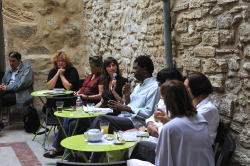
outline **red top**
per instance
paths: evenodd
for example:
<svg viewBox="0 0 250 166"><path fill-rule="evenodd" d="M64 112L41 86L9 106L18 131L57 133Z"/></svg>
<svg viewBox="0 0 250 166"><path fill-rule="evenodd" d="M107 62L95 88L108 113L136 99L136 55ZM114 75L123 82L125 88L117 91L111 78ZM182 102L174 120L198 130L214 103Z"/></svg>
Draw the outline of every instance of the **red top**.
<svg viewBox="0 0 250 166"><path fill-rule="evenodd" d="M99 94L99 90L98 85L102 85L104 84L104 80L100 73L92 80L91 79L93 75L93 74L88 75L84 81L80 90L80 94L89 95L95 95ZM83 105L86 105L88 103L97 103L101 100L83 100Z"/></svg>

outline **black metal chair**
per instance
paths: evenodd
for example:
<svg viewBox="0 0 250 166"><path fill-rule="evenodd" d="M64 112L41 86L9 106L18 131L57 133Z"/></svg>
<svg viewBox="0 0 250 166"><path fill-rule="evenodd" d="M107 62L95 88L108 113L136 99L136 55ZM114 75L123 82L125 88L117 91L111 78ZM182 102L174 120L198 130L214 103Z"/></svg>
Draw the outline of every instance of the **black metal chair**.
<svg viewBox="0 0 250 166"><path fill-rule="evenodd" d="M46 150L45 146L46 140L47 142L47 151L49 148L48 137L53 127L60 125L59 121L58 121L57 117L54 116L54 112L55 112L57 107L56 106L56 101L64 101L64 108L67 107L75 106L76 100L76 96L71 96L69 97L49 97L47 98L46 107L46 114L44 120L41 124L41 125L35 135L33 139L33 141L36 137L43 124L44 123L45 123L44 140L42 145ZM48 132L47 130L47 126L51 126Z"/></svg>
<svg viewBox="0 0 250 166"><path fill-rule="evenodd" d="M57 162L57 166L127 166L127 161L114 162L108 163L86 163L74 162L58 161Z"/></svg>
<svg viewBox="0 0 250 166"><path fill-rule="evenodd" d="M220 149L225 140L226 136L228 132L228 130L225 126L223 122L219 122L218 128L217 129L217 133L213 147L214 151L215 159L217 160L219 155L218 150L219 147ZM220 147L218 146L221 145Z"/></svg>
<svg viewBox="0 0 250 166"><path fill-rule="evenodd" d="M220 151L218 159L216 161L216 166L228 166L232 157L233 154L236 148L236 145L234 140L231 135L227 134L225 138L225 140Z"/></svg>

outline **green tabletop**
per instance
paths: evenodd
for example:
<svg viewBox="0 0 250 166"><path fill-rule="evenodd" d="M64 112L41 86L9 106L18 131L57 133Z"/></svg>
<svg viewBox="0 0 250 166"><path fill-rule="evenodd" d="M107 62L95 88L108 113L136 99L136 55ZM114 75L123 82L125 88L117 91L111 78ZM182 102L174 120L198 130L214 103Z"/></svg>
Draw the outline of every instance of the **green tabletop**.
<svg viewBox="0 0 250 166"><path fill-rule="evenodd" d="M89 145L87 141L85 141L85 139L84 135L77 135L73 136L66 138L61 141L61 145L66 148L68 149L80 151L89 152L104 152L120 150L127 149L131 147L135 146L136 142L125 142L124 144L120 145L111 144L109 145L99 145L101 144L93 145ZM112 137L113 137L113 135L109 135Z"/></svg>
<svg viewBox="0 0 250 166"><path fill-rule="evenodd" d="M93 113L93 115L89 115L89 114L83 111L82 110L82 115L77 115L75 110L71 109L66 109L61 112L63 113L58 113L57 111L55 112L54 113L55 116L66 118L86 118L95 117L102 114L104 115L108 113ZM65 111L66 110L68 111Z"/></svg>
<svg viewBox="0 0 250 166"><path fill-rule="evenodd" d="M51 96L57 96L61 95L70 94L74 92L70 90L64 91L67 93L63 94L52 94L54 95L50 94L43 94L47 92L50 93L48 92L53 92L53 90L39 90L41 91L36 91L31 93L32 96L36 96L41 97L46 96L44 97Z"/></svg>

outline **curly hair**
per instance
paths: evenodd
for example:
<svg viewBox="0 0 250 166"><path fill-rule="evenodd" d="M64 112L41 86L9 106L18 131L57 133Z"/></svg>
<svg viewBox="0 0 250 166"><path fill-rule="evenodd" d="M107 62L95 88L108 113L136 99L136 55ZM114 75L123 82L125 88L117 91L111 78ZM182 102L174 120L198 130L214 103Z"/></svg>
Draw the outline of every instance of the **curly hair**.
<svg viewBox="0 0 250 166"><path fill-rule="evenodd" d="M149 74L152 75L152 74L154 70L154 66L152 60L147 56L140 56L136 58L134 62L135 64L136 62L138 66L142 68L143 68L145 67Z"/></svg>
<svg viewBox="0 0 250 166"><path fill-rule="evenodd" d="M53 63L55 69L58 69L57 62L58 57L61 57L67 64L66 65L66 69L73 67L73 65L72 61L70 57L67 53L60 51L61 52L56 52L53 57L52 59Z"/></svg>

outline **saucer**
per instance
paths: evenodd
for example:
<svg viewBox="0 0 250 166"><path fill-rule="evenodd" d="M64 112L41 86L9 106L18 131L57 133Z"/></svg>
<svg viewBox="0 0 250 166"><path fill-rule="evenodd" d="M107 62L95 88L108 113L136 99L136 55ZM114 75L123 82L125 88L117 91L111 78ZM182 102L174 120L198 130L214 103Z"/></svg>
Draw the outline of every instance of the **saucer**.
<svg viewBox="0 0 250 166"><path fill-rule="evenodd" d="M125 142L114 142L115 145L121 145L125 144Z"/></svg>
<svg viewBox="0 0 250 166"><path fill-rule="evenodd" d="M93 143L101 142L103 140L99 139L101 140L88 140L88 142Z"/></svg>

